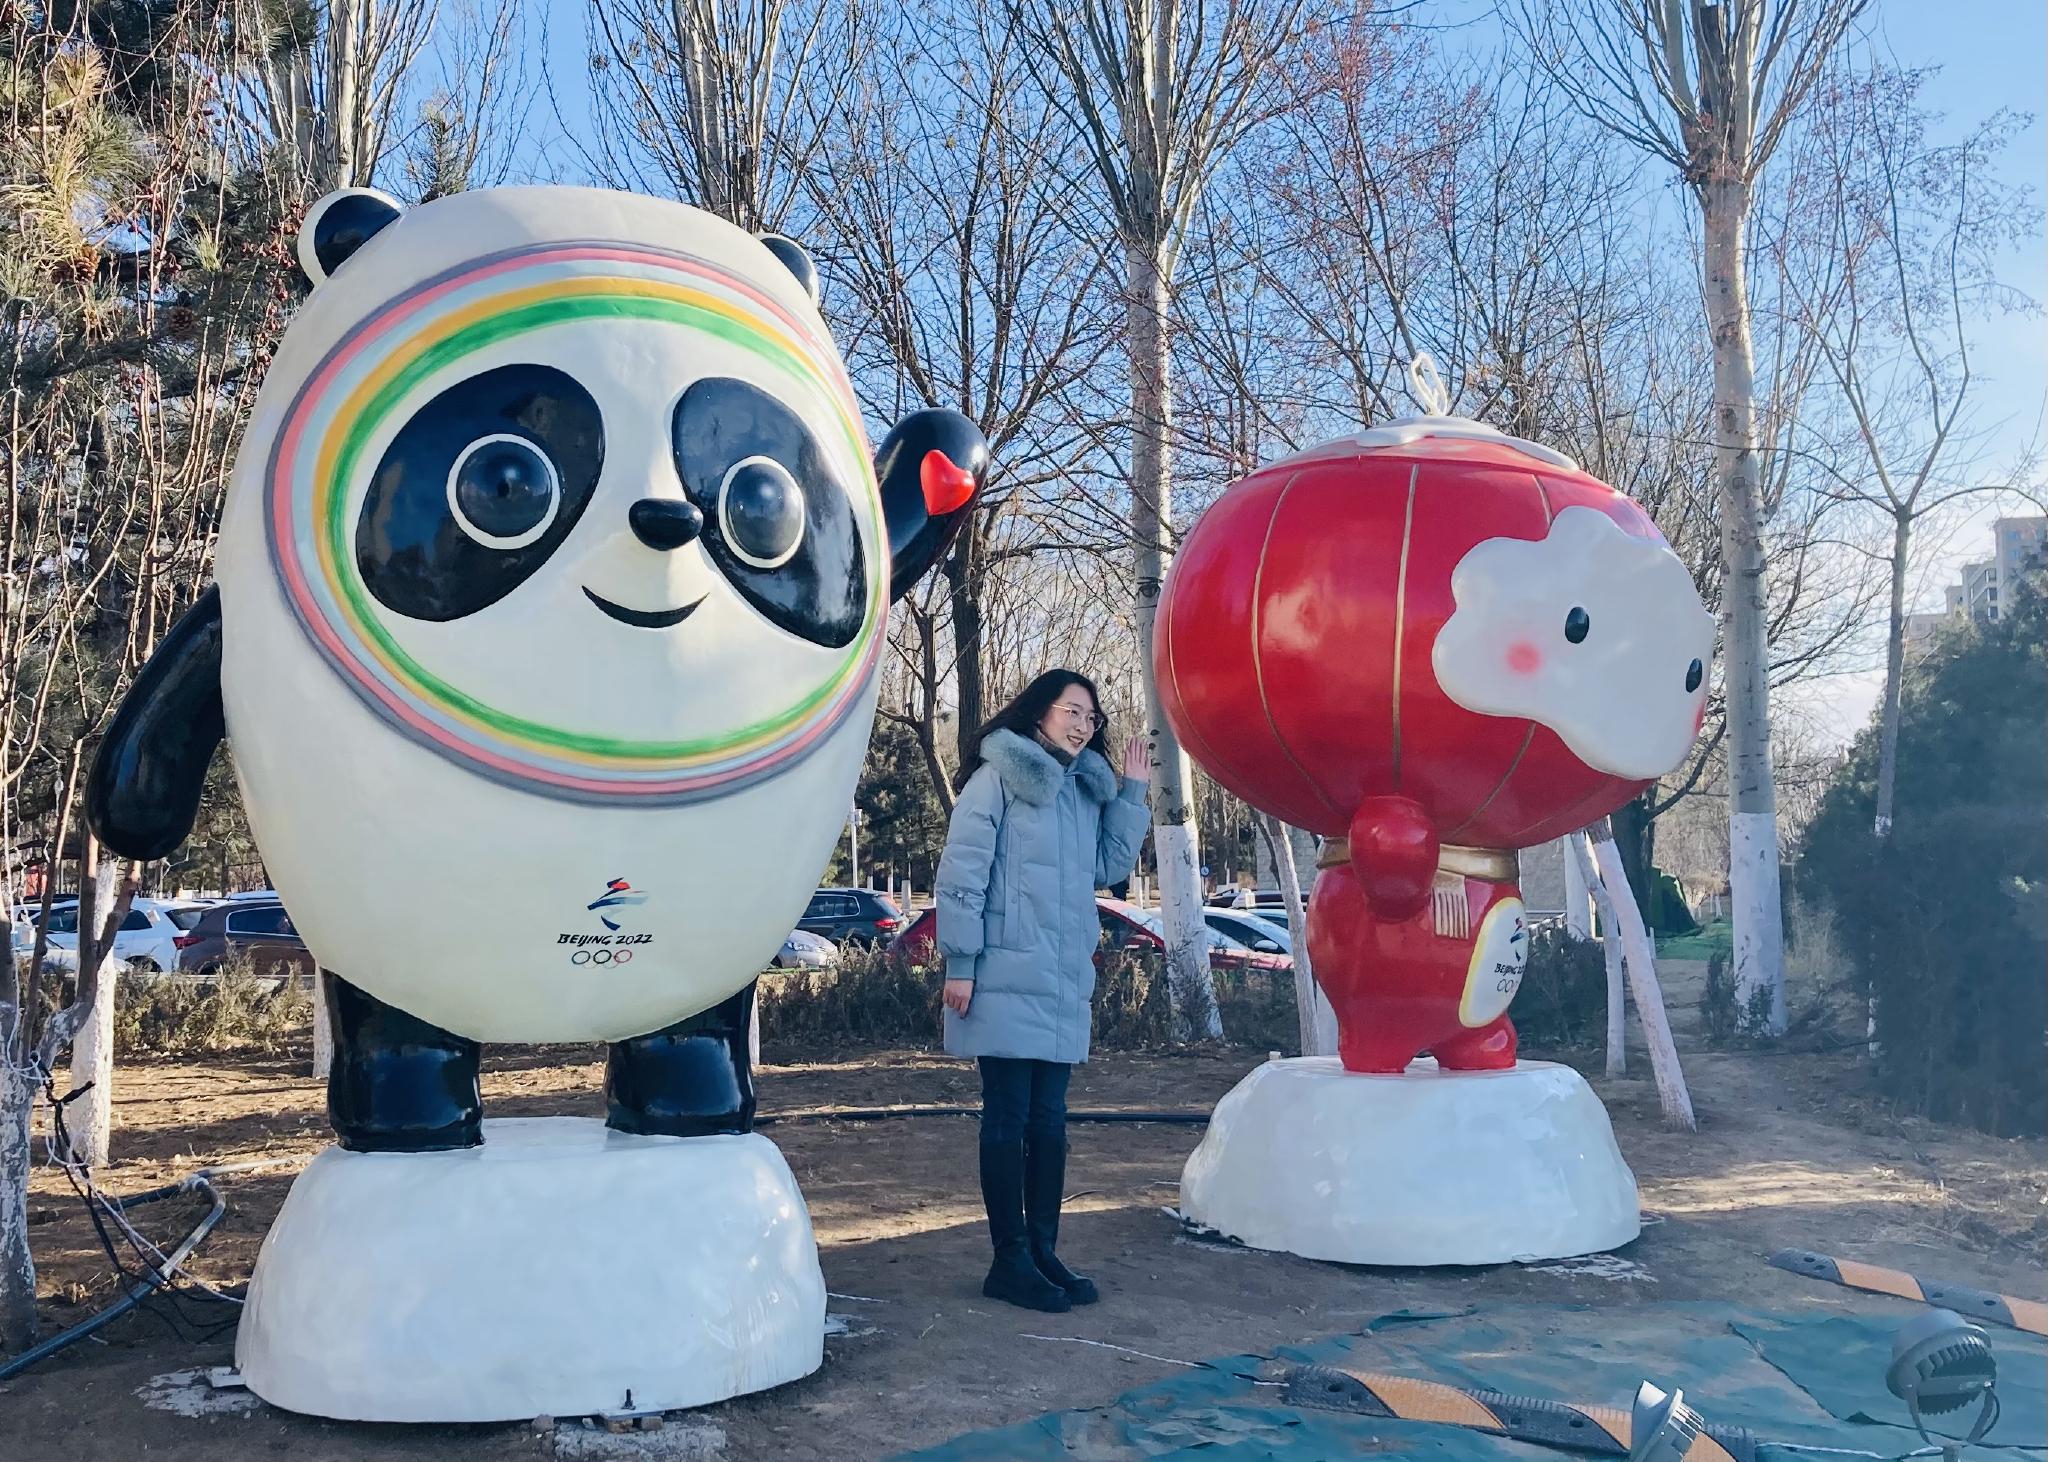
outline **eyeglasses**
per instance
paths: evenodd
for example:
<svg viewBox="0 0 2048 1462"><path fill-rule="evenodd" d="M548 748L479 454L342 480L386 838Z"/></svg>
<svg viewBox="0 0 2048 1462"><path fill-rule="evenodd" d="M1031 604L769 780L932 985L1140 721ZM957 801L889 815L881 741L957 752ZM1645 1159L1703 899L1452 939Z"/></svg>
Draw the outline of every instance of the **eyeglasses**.
<svg viewBox="0 0 2048 1462"><path fill-rule="evenodd" d="M1081 721L1098 730L1107 725L1106 716L1085 706L1064 702L1055 702L1053 709L1062 712L1071 720Z"/></svg>

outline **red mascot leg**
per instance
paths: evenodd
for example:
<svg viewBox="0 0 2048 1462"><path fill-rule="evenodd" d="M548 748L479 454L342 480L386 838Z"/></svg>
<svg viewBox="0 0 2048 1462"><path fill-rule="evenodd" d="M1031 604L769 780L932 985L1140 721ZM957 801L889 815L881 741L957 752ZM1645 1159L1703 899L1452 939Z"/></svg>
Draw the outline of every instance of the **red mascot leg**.
<svg viewBox="0 0 2048 1462"><path fill-rule="evenodd" d="M1508 1016L1503 1015L1488 1024L1436 1042L1432 1051L1441 1068L1448 1070L1494 1070L1511 1069L1516 1063L1518 1043L1517 1034Z"/></svg>
<svg viewBox="0 0 2048 1462"><path fill-rule="evenodd" d="M1377 916L1350 864L1325 870L1318 879L1308 913L1309 941L1318 983L1329 998L1339 1024L1339 1056L1348 1071L1393 1075L1402 1072L1447 1018L1455 1022L1455 999L1431 998L1427 980L1419 981L1412 946L1420 919L1390 924Z"/></svg>

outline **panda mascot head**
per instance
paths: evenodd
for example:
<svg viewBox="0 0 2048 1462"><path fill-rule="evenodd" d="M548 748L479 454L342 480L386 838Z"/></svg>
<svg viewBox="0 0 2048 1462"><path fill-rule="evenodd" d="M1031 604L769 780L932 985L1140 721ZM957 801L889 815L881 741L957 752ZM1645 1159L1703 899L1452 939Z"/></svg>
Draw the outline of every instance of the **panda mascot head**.
<svg viewBox="0 0 2048 1462"><path fill-rule="evenodd" d="M599 190L535 187L472 191L407 210L369 189L330 195L306 219L297 247L313 289L271 362L231 483L217 557L219 685L227 735L265 864L314 956L353 984L432 1023L480 1040L611 1039L660 1027L744 987L794 924L845 818L869 734L889 602L944 549L987 465L979 433L952 412L918 412L871 457L856 399L817 306L816 274L801 248L676 203ZM91 790L96 823L144 856L175 821L131 792L152 765L147 706L115 724ZM146 670L130 703L167 695Z"/></svg>

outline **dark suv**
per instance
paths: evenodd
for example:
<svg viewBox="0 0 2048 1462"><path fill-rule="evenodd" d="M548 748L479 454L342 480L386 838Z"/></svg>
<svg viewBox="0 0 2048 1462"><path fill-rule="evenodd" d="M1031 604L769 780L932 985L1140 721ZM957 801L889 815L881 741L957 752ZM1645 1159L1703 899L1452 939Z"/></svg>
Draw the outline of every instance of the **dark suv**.
<svg viewBox="0 0 2048 1462"><path fill-rule="evenodd" d="M313 959L281 904L251 901L233 901L209 907L186 933L177 938L180 973L212 979L229 962L239 957L248 958L257 976L268 980L295 977L309 980L314 971Z"/></svg>
<svg viewBox="0 0 2048 1462"><path fill-rule="evenodd" d="M850 947L877 947L891 940L904 923L902 913L889 897L868 889L822 888L816 891L798 925L801 929Z"/></svg>

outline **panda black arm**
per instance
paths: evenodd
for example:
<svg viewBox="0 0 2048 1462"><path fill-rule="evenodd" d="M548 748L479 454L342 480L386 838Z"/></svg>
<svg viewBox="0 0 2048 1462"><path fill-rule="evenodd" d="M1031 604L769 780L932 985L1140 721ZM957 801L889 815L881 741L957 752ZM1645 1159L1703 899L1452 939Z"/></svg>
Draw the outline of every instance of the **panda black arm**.
<svg viewBox="0 0 2048 1462"><path fill-rule="evenodd" d="M990 459L986 441L978 427L964 415L948 409L926 409L905 416L880 444L874 463L887 524L892 566L890 592L892 601L902 598L943 554L965 522L986 479Z"/></svg>
<svg viewBox="0 0 2048 1462"><path fill-rule="evenodd" d="M86 815L94 831L106 847L123 856L143 860L166 856L185 840L193 827L209 761L226 733L220 681L222 635L218 589L210 586L164 639L134 681L101 741L86 787Z"/></svg>

